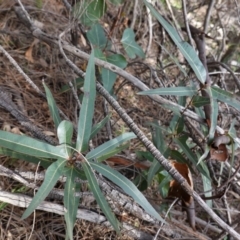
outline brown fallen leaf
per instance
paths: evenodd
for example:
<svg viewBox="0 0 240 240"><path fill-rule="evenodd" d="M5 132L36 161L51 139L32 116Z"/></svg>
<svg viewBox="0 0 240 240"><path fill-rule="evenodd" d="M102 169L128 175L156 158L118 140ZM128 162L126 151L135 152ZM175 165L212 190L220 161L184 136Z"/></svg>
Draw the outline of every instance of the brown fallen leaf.
<svg viewBox="0 0 240 240"><path fill-rule="evenodd" d="M178 198L182 200L182 209L186 211L187 213L187 218L190 225L194 231L196 230L195 225L195 212L194 201L192 197L184 191L180 184L177 181L174 180L170 181L170 185L168 195L168 197L174 197ZM183 163L179 163L175 161L171 161L171 165L185 178L192 189L193 189L193 182L190 170L189 171L188 165Z"/></svg>
<svg viewBox="0 0 240 240"><path fill-rule="evenodd" d="M184 201L186 205L189 205L191 203L192 199L192 197L185 192L177 181L173 180L171 181L170 182L170 186L168 194L169 197L176 197ZM193 182L190 170L189 171L188 165L183 163L179 163L175 161L171 161L171 165L185 178L192 189L193 189Z"/></svg>
<svg viewBox="0 0 240 240"><path fill-rule="evenodd" d="M210 152L210 156L212 160L217 160L223 162L227 161L229 155L228 152L227 148L225 144L221 144L217 147L213 147L211 146Z"/></svg>
<svg viewBox="0 0 240 240"><path fill-rule="evenodd" d="M30 63L34 63L33 54L33 49L34 45L38 43L40 41L38 39L34 39L34 40L30 46L25 53L25 57Z"/></svg>

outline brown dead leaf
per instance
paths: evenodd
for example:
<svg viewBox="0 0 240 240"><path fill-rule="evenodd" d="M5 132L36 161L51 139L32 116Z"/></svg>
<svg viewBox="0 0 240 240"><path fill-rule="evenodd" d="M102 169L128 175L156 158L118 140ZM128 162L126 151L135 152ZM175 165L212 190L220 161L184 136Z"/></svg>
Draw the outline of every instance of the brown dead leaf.
<svg viewBox="0 0 240 240"><path fill-rule="evenodd" d="M190 225L194 231L196 230L195 225L195 212L194 201L192 197L184 191L178 182L174 180L173 179L170 183L170 186L168 194L169 197L176 197L182 200L182 204L183 208L187 213L187 218ZM171 165L185 178L192 189L193 189L193 182L190 170L189 171L188 165L183 163L179 163L175 161L170 161Z"/></svg>
<svg viewBox="0 0 240 240"><path fill-rule="evenodd" d="M34 39L34 40L30 46L25 53L25 57L30 63L34 63L33 55L32 54L34 45L38 43L40 41L38 39Z"/></svg>
<svg viewBox="0 0 240 240"><path fill-rule="evenodd" d="M170 186L168 194L169 197L176 197L183 200L184 201L186 205L190 205L193 199L192 198L192 197L185 192L177 181L173 180L171 181L170 182ZM171 161L171 165L186 179L188 183L191 187L193 190L193 182L190 170L189 171L188 165L183 163L179 163L175 161Z"/></svg>
<svg viewBox="0 0 240 240"><path fill-rule="evenodd" d="M225 144L221 144L217 147L213 147L211 146L210 152L210 156L212 160L217 160L223 162L227 161L229 155L228 152L227 148Z"/></svg>
<svg viewBox="0 0 240 240"><path fill-rule="evenodd" d="M22 135L22 133L18 127L15 127L11 129L11 132L15 134Z"/></svg>

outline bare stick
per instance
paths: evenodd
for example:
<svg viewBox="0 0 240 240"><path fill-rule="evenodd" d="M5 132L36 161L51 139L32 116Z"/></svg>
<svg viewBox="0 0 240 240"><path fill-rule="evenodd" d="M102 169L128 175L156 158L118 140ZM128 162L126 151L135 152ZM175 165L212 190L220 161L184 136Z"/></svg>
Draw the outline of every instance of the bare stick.
<svg viewBox="0 0 240 240"><path fill-rule="evenodd" d="M191 33L189 26L188 20L187 17L186 1L187 0L182 0L183 12L184 20L186 29L190 44L193 46L194 46L193 43L193 41Z"/></svg>
<svg viewBox="0 0 240 240"><path fill-rule="evenodd" d="M149 8L145 9L147 10L148 18L148 28L149 34L148 45L146 51L146 57L147 57L149 52L151 48L153 35L153 31L152 26L153 28L152 20L152 16L150 12L150 9Z"/></svg>
<svg viewBox="0 0 240 240"><path fill-rule="evenodd" d="M18 64L10 55L0 44L0 50L8 59L18 71L25 79L33 88L34 89L35 89L37 93L45 98L45 95L38 87L25 73Z"/></svg>
<svg viewBox="0 0 240 240"><path fill-rule="evenodd" d="M134 29L134 26L136 21L136 17L138 13L138 9L137 9L139 5L139 4L138 0L135 0L134 3L133 16L130 28L133 29Z"/></svg>
<svg viewBox="0 0 240 240"><path fill-rule="evenodd" d="M59 48L61 53L65 59L66 62L70 62L67 64L71 64L71 62L69 58L68 58L63 50L62 46L61 41L62 36L66 33L64 32L62 32L59 36L59 42L58 40ZM78 97L76 90L75 90L73 85L71 81L68 82L68 83L72 91L74 97L79 107L80 108L81 108L81 104Z"/></svg>
<svg viewBox="0 0 240 240"><path fill-rule="evenodd" d="M207 33L207 27L208 27L211 14L213 8L215 3L215 0L211 0L208 7L207 12L204 23L204 32Z"/></svg>

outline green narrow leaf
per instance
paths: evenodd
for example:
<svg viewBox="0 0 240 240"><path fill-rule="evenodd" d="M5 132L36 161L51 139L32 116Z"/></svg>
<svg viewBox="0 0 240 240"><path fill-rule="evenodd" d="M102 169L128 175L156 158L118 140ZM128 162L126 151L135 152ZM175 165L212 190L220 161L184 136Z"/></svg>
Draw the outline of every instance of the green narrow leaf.
<svg viewBox="0 0 240 240"><path fill-rule="evenodd" d="M59 144L62 144L65 148L68 155L69 156L71 156L72 150L71 145L72 145L73 127L72 123L68 121L64 120L59 125L57 131L58 138L59 140Z"/></svg>
<svg viewBox="0 0 240 240"><path fill-rule="evenodd" d="M208 104L210 104L210 99L205 97L199 96L193 96L192 102L191 105L198 108Z"/></svg>
<svg viewBox="0 0 240 240"><path fill-rule="evenodd" d="M66 161L62 159L57 160L57 161L50 165L46 172L44 180L36 195L34 197L32 201L28 207L25 211L22 217L22 219L24 219L28 217L38 206L48 195L55 185L59 178L63 173L65 165L66 165Z"/></svg>
<svg viewBox="0 0 240 240"><path fill-rule="evenodd" d="M56 130L59 124L60 124L61 120L58 110L56 103L53 97L51 92L44 82L43 81L43 85L45 89L48 105L51 115L52 118L54 122L55 128Z"/></svg>
<svg viewBox="0 0 240 240"><path fill-rule="evenodd" d="M142 49L135 40L135 35L132 29L128 28L126 29L125 29L122 37L121 42L122 43L125 50L129 57L133 59L134 58L135 58L137 54L140 57L144 58L145 56L145 55Z"/></svg>
<svg viewBox="0 0 240 240"><path fill-rule="evenodd" d="M164 28L167 31L171 38L178 47L192 68L199 80L204 84L206 80L206 71L197 54L195 50L186 42L182 41L182 40L175 29L158 13L150 3L145 0L143 0L145 4L150 10L153 16L157 18L157 19Z"/></svg>
<svg viewBox="0 0 240 240"><path fill-rule="evenodd" d="M154 158L154 156L148 151L137 151L135 152L138 159L143 161L144 160L150 160L148 161L153 162Z"/></svg>
<svg viewBox="0 0 240 240"><path fill-rule="evenodd" d="M107 6L105 0L98 0L96 1L81 1L77 3L73 9L73 15L75 18L79 18L81 23L87 26L90 26L95 23L103 16L107 9Z"/></svg>
<svg viewBox="0 0 240 240"><path fill-rule="evenodd" d="M179 116L182 116L182 112L181 114L179 107L173 105L167 104L162 104L161 106L168 110L174 111L173 112L173 113Z"/></svg>
<svg viewBox="0 0 240 240"><path fill-rule="evenodd" d="M58 130L57 128L57 133L59 141L59 144L67 144L71 145L72 141L73 130L73 126L71 122L65 120L63 121L59 124Z"/></svg>
<svg viewBox="0 0 240 240"><path fill-rule="evenodd" d="M117 77L116 73L113 72L107 69L103 68L101 74L103 85L106 90L110 93L113 88L115 82Z"/></svg>
<svg viewBox="0 0 240 240"><path fill-rule="evenodd" d="M236 146L240 147L240 141L237 136L235 127L236 121L236 119L232 119L234 120L232 121L229 129L228 134L232 139L232 141L234 141L236 145Z"/></svg>
<svg viewBox="0 0 240 240"><path fill-rule="evenodd" d="M184 74L184 77L187 77L188 75L183 67L182 67L177 58L172 55L167 49L168 48L163 47L165 46L159 43L159 45L160 45L163 50L164 48L164 50L170 57L175 63L183 74Z"/></svg>
<svg viewBox="0 0 240 240"><path fill-rule="evenodd" d="M77 78L75 79L73 84L76 88L80 88L82 87L84 83L84 79L79 77L80 78ZM69 85L68 85L64 85L59 92L59 94L66 92L67 92L72 89L71 88Z"/></svg>
<svg viewBox="0 0 240 240"><path fill-rule="evenodd" d="M210 118L211 122L211 123L209 131L209 139L211 142L214 138L217 124L218 112L218 104L216 100L216 99L213 98L213 94L211 88L206 89L208 90L209 95L210 99L211 111L211 116L210 114L211 120Z"/></svg>
<svg viewBox="0 0 240 240"><path fill-rule="evenodd" d="M100 155L102 156L96 158L97 161L100 162L101 162L111 157L112 156L113 156L128 148L129 146L128 142L127 144L121 145L115 148L103 155Z"/></svg>
<svg viewBox="0 0 240 240"><path fill-rule="evenodd" d="M77 151L82 152L86 151L88 147L88 143L90 138L92 126L92 121L94 110L95 101L96 93L95 69L94 58L94 51L92 51L88 64L87 68L83 90L84 90L84 95L78 123L78 133L76 147Z"/></svg>
<svg viewBox="0 0 240 240"><path fill-rule="evenodd" d="M168 196L169 186L170 184L169 183L172 178L171 177L168 172L164 170L163 172L162 170L162 172L158 174L158 180L160 183L158 187L159 190L162 197L165 198Z"/></svg>
<svg viewBox="0 0 240 240"><path fill-rule="evenodd" d="M159 124L157 120L154 120L153 123L155 125L152 125L153 129L151 130L153 143L160 152L164 152L165 148L165 144L164 137ZM157 127L154 127L155 126Z"/></svg>
<svg viewBox="0 0 240 240"><path fill-rule="evenodd" d="M236 122L236 119L233 119L231 122L230 128L229 128L228 132L229 136L233 139L237 137L235 126Z"/></svg>
<svg viewBox="0 0 240 240"><path fill-rule="evenodd" d="M117 75L113 72L107 69L103 68L99 68L100 70L101 77L104 88L109 92L111 91L115 82ZM96 48L94 52L95 52L95 57L105 61L107 61L107 58L102 51L98 48Z"/></svg>
<svg viewBox="0 0 240 240"><path fill-rule="evenodd" d="M157 129L158 128L162 131L168 133L168 134L172 134L172 133L171 129L161 126L160 125L153 122L147 122L146 124L147 126L151 126Z"/></svg>
<svg viewBox="0 0 240 240"><path fill-rule="evenodd" d="M45 168L46 168L54 162L54 160L50 159L48 159L37 157L32 156L23 154L21 153L15 152L12 150L0 147L0 155L3 155L11 157L11 158L24 160L31 163L38 164L40 163L41 166Z"/></svg>
<svg viewBox="0 0 240 240"><path fill-rule="evenodd" d="M97 48L95 50L95 57L113 64L121 68L125 68L127 66L127 62L125 58L122 55L118 54L114 54L107 56L105 56L101 49ZM107 69L103 68L99 68L100 70L101 77L103 84L104 88L110 93L116 80L117 74Z"/></svg>
<svg viewBox="0 0 240 240"><path fill-rule="evenodd" d="M87 177L88 181L88 182L96 200L100 207L103 212L108 220L112 225L114 229L118 232L120 232L120 228L119 230L120 224L116 218L110 207L100 189L98 185L98 183L88 163L83 163L82 165L85 173Z"/></svg>
<svg viewBox="0 0 240 240"><path fill-rule="evenodd" d="M67 156L66 152L64 150L61 146L56 146L56 147L46 143L37 140L26 136L14 134L9 132L3 131L0 130L0 146L23 154L30 155L35 157L50 158L66 158Z"/></svg>
<svg viewBox="0 0 240 240"><path fill-rule="evenodd" d="M183 132L184 128L184 117L182 116L183 117L179 117L176 127L176 132L177 134L181 134Z"/></svg>
<svg viewBox="0 0 240 240"><path fill-rule="evenodd" d="M106 48L107 49L111 49L111 43L106 37L103 27L98 23L95 23L87 33L87 37L90 42L94 45L102 49Z"/></svg>
<svg viewBox="0 0 240 240"><path fill-rule="evenodd" d="M211 197L212 195L212 188L211 179L207 177L203 174L201 174L202 179L203 183L203 189L205 193L204 195L207 197ZM211 204L213 204L211 199L207 200L206 201L207 204L211 209L213 205ZM209 176L209 172L208 169L204 163L205 168L204 166L204 170L208 173Z"/></svg>
<svg viewBox="0 0 240 240"><path fill-rule="evenodd" d="M203 109L201 108L194 107L194 110L198 116L204 119L205 119L205 114ZM205 125L201 124L200 126L201 130L205 137L206 135L207 137L209 130L208 132L208 127ZM210 99L209 102L210 104Z"/></svg>
<svg viewBox="0 0 240 240"><path fill-rule="evenodd" d="M183 163L185 163L186 165L187 161L186 160L180 152L176 150L172 150L172 148L169 153L169 157L170 155L171 157L172 158L178 162Z"/></svg>
<svg viewBox="0 0 240 240"><path fill-rule="evenodd" d="M147 180L148 184L150 185L151 182L157 172L160 172L165 169L163 167L156 159L154 159L148 171ZM168 148L162 151L160 152L162 152L164 157L167 158L168 158L170 153L170 149Z"/></svg>
<svg viewBox="0 0 240 240"><path fill-rule="evenodd" d="M102 81L105 88L109 93L112 91L114 83L115 83L117 76L117 74L107 69L103 68L102 71ZM111 63L121 68L125 68L127 66L127 62L125 58L120 54L113 54L109 56L107 56L105 57L107 62Z"/></svg>
<svg viewBox="0 0 240 240"><path fill-rule="evenodd" d="M124 176L118 172L107 166L102 164L91 161L89 161L90 164L92 168L100 173L107 178L120 187L138 203L146 212L160 221L165 222L157 212L147 200L144 196L137 188L133 183Z"/></svg>
<svg viewBox="0 0 240 240"><path fill-rule="evenodd" d="M78 176L74 168L73 167L69 167L65 173L65 174L67 178L64 189L64 206L66 209L65 214L64 214L67 227L67 229L68 237L72 240L73 238L73 230L76 219L76 216L79 203L80 197L76 197L76 193L80 191L80 187L77 187L77 185L75 181L75 178L78 177Z"/></svg>
<svg viewBox="0 0 240 240"><path fill-rule="evenodd" d="M104 155L110 152L119 146L126 141L127 141L131 139L136 138L136 135L133 133L124 133L116 138L112 139L105 143L90 151L86 156L86 157L88 160L96 158L99 158Z"/></svg>
<svg viewBox="0 0 240 240"><path fill-rule="evenodd" d="M111 114L108 114L103 120L93 126L92 131L90 136L90 140L91 139L96 136L96 135L104 126L109 120L111 116Z"/></svg>
<svg viewBox="0 0 240 240"><path fill-rule="evenodd" d="M186 135L184 135L182 136L174 139L174 141L181 147L179 148L183 150L183 151L192 162L192 163L196 164L197 163L197 159L195 155L191 150L186 143L186 142L188 138Z"/></svg>
<svg viewBox="0 0 240 240"><path fill-rule="evenodd" d="M205 158L206 160L207 155L208 156L210 149L210 147L206 144L204 149L205 149L203 154L199 159L197 165L201 163Z"/></svg>
<svg viewBox="0 0 240 240"><path fill-rule="evenodd" d="M231 93L214 86L210 88L212 89L211 90L213 98L223 102L224 103L228 104L240 111L240 101L236 100L236 97Z"/></svg>
<svg viewBox="0 0 240 240"><path fill-rule="evenodd" d="M152 122L154 123L150 123L153 128L151 132L152 132L152 139L154 144L159 151L165 156L164 154L166 154L165 150L166 148L163 134L157 120L156 120ZM148 185L150 185L156 173L164 169L156 159L153 159L153 161L148 171L147 175L147 179Z"/></svg>
<svg viewBox="0 0 240 240"><path fill-rule="evenodd" d="M179 146L181 150L185 153L187 157L194 165L195 166L196 166L199 171L206 176L207 176L207 174L200 163L200 165L198 165L198 160L196 156L189 147L186 142L188 138L186 135L183 135L183 136L176 138L173 139Z"/></svg>
<svg viewBox="0 0 240 240"><path fill-rule="evenodd" d="M113 55L108 55L106 58L107 62L111 63L119 67L120 68L124 69L127 65L127 62L124 56L120 54L111 54Z"/></svg>
<svg viewBox="0 0 240 240"><path fill-rule="evenodd" d="M149 187L150 186L153 179L157 172L159 172L164 169L156 159L154 159L148 171L147 178L147 182Z"/></svg>
<svg viewBox="0 0 240 240"><path fill-rule="evenodd" d="M112 4L117 5L121 4L126 0L109 0Z"/></svg>
<svg viewBox="0 0 240 240"><path fill-rule="evenodd" d="M152 95L156 94L161 95L168 95L183 96L187 96L191 97L196 94L197 94L197 89L196 91L195 87L169 87L165 88L160 88L149 90L144 91L136 93L139 95Z"/></svg>
<svg viewBox="0 0 240 240"><path fill-rule="evenodd" d="M171 120L169 125L169 129L170 129L172 134L177 134L176 129L177 129L178 121L181 116L179 116L176 114L174 114Z"/></svg>

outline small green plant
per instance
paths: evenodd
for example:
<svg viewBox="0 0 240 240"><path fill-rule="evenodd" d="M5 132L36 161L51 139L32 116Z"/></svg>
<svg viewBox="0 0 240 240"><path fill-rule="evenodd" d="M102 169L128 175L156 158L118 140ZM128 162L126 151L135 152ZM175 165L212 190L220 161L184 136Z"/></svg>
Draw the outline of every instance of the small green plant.
<svg viewBox="0 0 240 240"><path fill-rule="evenodd" d="M3 131L0 131L0 142L1 150L3 154L26 160L37 164L38 163L47 168L44 181L29 206L24 213L22 218L27 218L48 195L57 182L60 176L67 176L64 192L64 207L66 208L65 219L67 227L67 234L68 238L73 239L73 229L76 218L76 214L79 203L79 198L74 195L80 191L80 185L75 182L76 178L82 178L87 179L96 200L103 212L114 228L118 233L120 230L120 224L113 213L100 189L95 174L95 170L122 188L125 192L131 196L150 214L162 222L162 219L132 182L116 171L100 162L122 150L122 144L136 136L132 133L125 133L107 142L88 152L89 141L104 125L110 116L108 116L99 123L92 127L96 90L94 58L94 50L89 61L84 82L84 95L79 117L77 139L76 143L72 142L73 126L71 122L67 121L62 121L58 112L55 101L48 87L44 84L49 107L57 132L59 143L57 147L26 136L22 136Z"/></svg>

